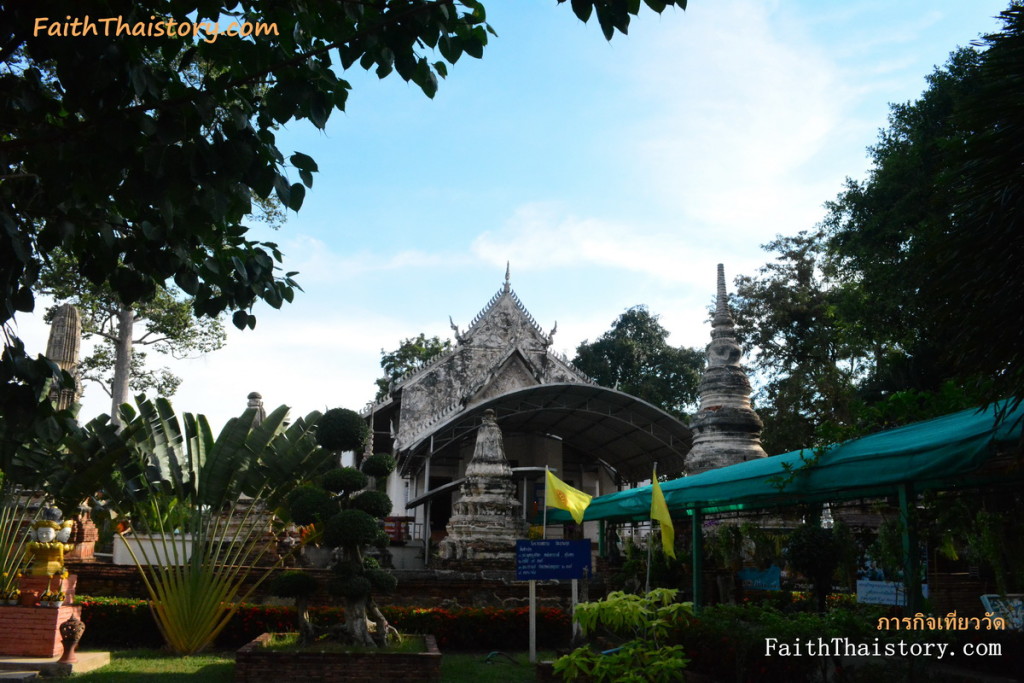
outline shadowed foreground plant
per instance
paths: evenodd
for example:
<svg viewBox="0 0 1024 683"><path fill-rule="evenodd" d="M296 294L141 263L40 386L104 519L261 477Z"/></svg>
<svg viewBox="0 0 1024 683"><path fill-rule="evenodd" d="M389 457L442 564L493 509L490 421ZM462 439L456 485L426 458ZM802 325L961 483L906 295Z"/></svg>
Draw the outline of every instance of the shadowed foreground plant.
<svg viewBox="0 0 1024 683"><path fill-rule="evenodd" d="M675 630L689 621L693 614L692 603L676 603L675 599L678 591L673 589L654 589L644 597L622 592L611 592L604 601L577 604L575 616L585 635L590 636L600 633L625 641L619 647L601 652L586 645L555 661L554 670L563 680L576 680L582 677L596 682L645 681L670 683L682 679L688 661L681 645L669 645L667 641Z"/></svg>
<svg viewBox="0 0 1024 683"><path fill-rule="evenodd" d="M23 561L28 537L26 531L38 517L42 508L38 508L35 512L30 512L22 502L14 486L4 479L0 483L0 573L0 600L18 599L18 573Z"/></svg>

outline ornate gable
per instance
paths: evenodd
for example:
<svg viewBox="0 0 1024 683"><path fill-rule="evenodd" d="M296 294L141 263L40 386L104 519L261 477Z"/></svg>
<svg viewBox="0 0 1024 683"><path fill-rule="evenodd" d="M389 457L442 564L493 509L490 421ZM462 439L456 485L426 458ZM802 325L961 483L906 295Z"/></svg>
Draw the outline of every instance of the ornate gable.
<svg viewBox="0 0 1024 683"><path fill-rule="evenodd" d="M400 403L396 433L396 449L405 448L419 441L434 423L481 401L521 388L545 383L592 383L589 379L573 367L568 360L550 349L555 329L546 334L511 290L508 268L503 286L473 320L465 333L452 323L457 345L424 367L402 378L395 386L391 396Z"/></svg>

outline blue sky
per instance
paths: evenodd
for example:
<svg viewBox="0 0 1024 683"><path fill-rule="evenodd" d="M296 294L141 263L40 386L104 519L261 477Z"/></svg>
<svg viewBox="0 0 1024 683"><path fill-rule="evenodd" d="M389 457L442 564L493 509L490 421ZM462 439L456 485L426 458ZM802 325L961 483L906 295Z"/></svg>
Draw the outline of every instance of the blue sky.
<svg viewBox="0 0 1024 683"><path fill-rule="evenodd" d="M493 0L487 4L489 21L498 33L480 61L465 57L454 66L432 101L394 75L383 81L360 71L345 74L353 87L346 113L334 112L323 133L307 122L291 124L278 137L282 151L310 153L321 167L302 210L268 238L279 243L305 291L281 311L259 306L255 331L230 331L227 347L200 359L168 363L185 380L172 402L179 411L206 414L215 426L243 410L247 393L260 390L268 407L287 403L298 413L338 406L360 409L373 397L381 352L416 334L451 336L448 315L463 329L501 285L508 260L515 292L545 330L559 323L554 347L571 357L580 341L599 337L626 308L643 303L660 316L673 344L703 347L709 337L705 311L714 293L716 263L725 263L727 278L753 273L768 257L759 247L777 235L812 228L847 176L862 177L868 167L865 149L884 125L889 103L912 100L924 89L924 77L956 47L996 29L1005 0L935 1L691 0L687 11L643 12L627 35L606 43L596 23L583 24L554 0ZM45 349L45 328L34 318L19 321L31 352ZM109 411L109 402L99 387L88 387L82 410L85 418Z"/></svg>

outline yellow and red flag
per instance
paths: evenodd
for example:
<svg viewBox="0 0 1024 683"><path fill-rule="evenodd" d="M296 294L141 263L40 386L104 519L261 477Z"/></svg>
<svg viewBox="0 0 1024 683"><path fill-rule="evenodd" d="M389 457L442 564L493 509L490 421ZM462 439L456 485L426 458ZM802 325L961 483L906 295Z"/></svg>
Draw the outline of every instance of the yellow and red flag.
<svg viewBox="0 0 1024 683"><path fill-rule="evenodd" d="M655 468L652 478L652 498L650 515L652 520L659 520L661 529L663 552L675 560L674 543L674 526L662 491L659 483Z"/></svg>
<svg viewBox="0 0 1024 683"><path fill-rule="evenodd" d="M545 501L547 506L565 510L569 512L577 524L582 524L585 511L593 497L572 487L560 480L547 469L546 474L546 488Z"/></svg>

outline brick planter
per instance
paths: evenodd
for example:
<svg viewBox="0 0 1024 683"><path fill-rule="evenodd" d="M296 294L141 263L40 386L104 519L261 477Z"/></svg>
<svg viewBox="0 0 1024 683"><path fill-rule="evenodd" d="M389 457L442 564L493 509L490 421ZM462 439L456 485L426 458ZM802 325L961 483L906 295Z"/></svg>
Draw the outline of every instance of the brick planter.
<svg viewBox="0 0 1024 683"><path fill-rule="evenodd" d="M239 683L277 683L281 681L298 680L332 683L338 681L365 683L423 683L441 680L441 654L437 647L435 638L430 635L423 636L427 651L420 653L370 652L347 653L339 652L320 653L268 650L264 647L273 634L265 633L236 651L235 675L234 682Z"/></svg>
<svg viewBox="0 0 1024 683"><path fill-rule="evenodd" d="M58 627L73 616L81 617L81 606L71 605L58 608L7 606L0 607L0 655L10 655L26 657L53 657L62 654L63 650Z"/></svg>

